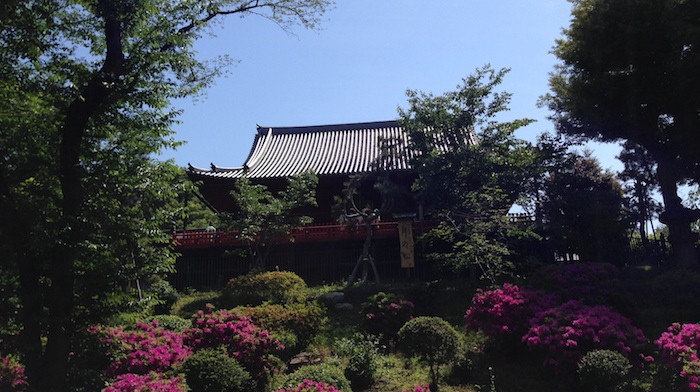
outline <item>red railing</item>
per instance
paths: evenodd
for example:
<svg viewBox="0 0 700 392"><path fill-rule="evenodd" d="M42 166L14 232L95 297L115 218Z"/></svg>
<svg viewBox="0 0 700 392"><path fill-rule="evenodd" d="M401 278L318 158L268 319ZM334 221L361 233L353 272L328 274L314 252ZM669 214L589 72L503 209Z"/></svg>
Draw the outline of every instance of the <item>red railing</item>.
<svg viewBox="0 0 700 392"><path fill-rule="evenodd" d="M289 238L281 238L278 243L293 242L313 242L343 240L360 240L366 238L366 230L364 225L351 226L332 223L334 224L317 224L291 229ZM187 230L174 232L173 236L177 248L194 248L228 246L242 246L246 243L240 239L236 231L227 231L219 230L215 232L209 232L202 230ZM397 222L378 222L372 224L373 238L385 238L398 237L398 227ZM419 222L414 222L414 231L421 228Z"/></svg>

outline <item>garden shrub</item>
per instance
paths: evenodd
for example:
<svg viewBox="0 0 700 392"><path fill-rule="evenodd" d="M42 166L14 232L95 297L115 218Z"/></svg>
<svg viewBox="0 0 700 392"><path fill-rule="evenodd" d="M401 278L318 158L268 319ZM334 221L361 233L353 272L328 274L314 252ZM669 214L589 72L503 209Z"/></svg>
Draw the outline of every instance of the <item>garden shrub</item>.
<svg viewBox="0 0 700 392"><path fill-rule="evenodd" d="M182 365L180 369L184 373L187 385L192 391L201 392L241 392L249 390L250 384L250 374L234 359L229 357L226 352L219 349L203 349L190 356Z"/></svg>
<svg viewBox="0 0 700 392"><path fill-rule="evenodd" d="M224 299L230 306L256 306L265 302L273 304L286 304L305 301L307 296L308 289L306 283L299 276L292 272L286 271L270 271L272 272L253 273L236 277L230 280L227 284L223 292Z"/></svg>
<svg viewBox="0 0 700 392"><path fill-rule="evenodd" d="M415 386L410 390L404 390L401 392L430 392L430 388L428 384L423 384L425 385L419 385Z"/></svg>
<svg viewBox="0 0 700 392"><path fill-rule="evenodd" d="M342 392L341 390L337 389L332 385L328 385L322 382L313 381L306 379L308 380L303 380L300 384L294 387L290 387L285 389L280 389L274 392Z"/></svg>
<svg viewBox="0 0 700 392"><path fill-rule="evenodd" d="M130 373L144 375L149 373L166 371L179 364L192 354L192 350L183 344L183 336L179 333L158 328L158 322L148 323L138 322L134 330L125 330L121 328L112 328L92 327L92 331L102 338L108 344L114 342L118 343L118 348L114 354L114 359L108 371L108 375L118 375Z"/></svg>
<svg viewBox="0 0 700 392"><path fill-rule="evenodd" d="M620 296L619 269L610 263L557 263L543 266L534 274L532 280L534 285L537 289L560 296L560 301L577 300L590 305L611 305L617 303Z"/></svg>
<svg viewBox="0 0 700 392"><path fill-rule="evenodd" d="M433 386L437 385L437 378L440 365L448 363L454 360L459 346L459 335L451 325L446 321L438 317L421 316L408 321L399 330L397 336L397 347L403 352L409 355L416 356L429 364Z"/></svg>
<svg viewBox="0 0 700 392"><path fill-rule="evenodd" d="M180 377L168 378L162 374L153 372L145 375L128 373L117 376L116 380L105 388L102 392L139 392L143 391L156 392L186 392L187 390L184 382Z"/></svg>
<svg viewBox="0 0 700 392"><path fill-rule="evenodd" d="M168 314L173 305L176 303L179 298L179 294L175 288L173 288L169 282L165 280L159 279L152 283L148 291L153 297L154 304L153 307L153 312L156 314Z"/></svg>
<svg viewBox="0 0 700 392"><path fill-rule="evenodd" d="M0 358L0 391L16 391L18 392L27 390L28 385L26 381L26 377L24 373L24 368L14 356L5 356Z"/></svg>
<svg viewBox="0 0 700 392"><path fill-rule="evenodd" d="M414 307L413 303L404 299L398 294L380 292L371 296L362 305L362 311L364 315L363 326L368 333L386 338L386 339L391 340L405 323L412 318Z"/></svg>
<svg viewBox="0 0 700 392"><path fill-rule="evenodd" d="M177 332L183 332L187 328L191 326L191 320L185 319L181 317L173 315L157 315L149 318L151 322L157 322L158 327L162 328L166 330Z"/></svg>
<svg viewBox="0 0 700 392"><path fill-rule="evenodd" d="M558 307L539 312L530 322L531 328L522 339L531 349L538 349L546 354L545 365L551 365L564 370L569 369L573 370L585 353L598 349L609 349L620 353L626 357L630 358L633 351L641 356L641 349L646 342L644 335L641 330L631 324L630 320L604 306L588 306L578 301L571 300Z"/></svg>
<svg viewBox="0 0 700 392"><path fill-rule="evenodd" d="M529 321L537 312L555 306L554 298L541 293L521 288L514 284L506 283L501 288L489 290L478 289L472 300L472 304L466 313L467 329L474 331L480 330L488 337L499 337L514 336L519 338L529 329Z"/></svg>
<svg viewBox="0 0 700 392"><path fill-rule="evenodd" d="M352 391L349 380L345 376L339 364L335 363L323 363L316 365L303 366L287 376L285 383L284 383L286 390L296 391L296 388L306 380L310 380L318 383L322 383L328 386L332 386L337 390L345 392Z"/></svg>
<svg viewBox="0 0 700 392"><path fill-rule="evenodd" d="M196 350L224 346L230 356L236 359L251 375L256 380L260 380L268 375L278 365L274 354L284 349L277 339L273 338L267 330L260 329L252 322L251 318L239 312L215 311L208 309L207 313L200 311L196 314L191 327L185 330L184 335L185 344Z"/></svg>
<svg viewBox="0 0 700 392"><path fill-rule="evenodd" d="M689 390L695 391L700 390L700 358L698 354L698 349L700 345L700 324L685 324L673 323L654 343L660 350L662 362L676 370L681 377L687 380Z"/></svg>
<svg viewBox="0 0 700 392"><path fill-rule="evenodd" d="M374 383L376 373L378 368L379 342L375 337L366 335L359 333L355 333L351 339L345 338L339 340L336 344L339 354L348 358L344 373L354 390L365 390Z"/></svg>
<svg viewBox="0 0 700 392"><path fill-rule="evenodd" d="M582 385L586 391L597 392L613 392L623 390L627 384L626 380L628 376L631 365L629 359L617 352L609 350L594 350L586 354L578 364L578 375Z"/></svg>
<svg viewBox="0 0 700 392"><path fill-rule="evenodd" d="M273 333L283 342L288 351L303 349L323 327L327 321L325 309L315 301L305 302L306 303L272 304L266 304L255 307L243 307L234 309L249 317L256 325Z"/></svg>

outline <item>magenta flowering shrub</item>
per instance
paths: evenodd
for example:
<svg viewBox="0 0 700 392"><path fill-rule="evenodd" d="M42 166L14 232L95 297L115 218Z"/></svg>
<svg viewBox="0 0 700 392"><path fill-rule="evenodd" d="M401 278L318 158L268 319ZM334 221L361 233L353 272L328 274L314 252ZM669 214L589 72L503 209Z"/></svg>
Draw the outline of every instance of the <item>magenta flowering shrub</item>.
<svg viewBox="0 0 700 392"><path fill-rule="evenodd" d="M491 337L508 336L521 336L527 331L529 319L541 310L555 306L554 299L541 293L521 288L514 284L506 283L501 288L485 291L479 288L472 299L472 304L466 313L467 328L471 330L481 330L486 335Z"/></svg>
<svg viewBox="0 0 700 392"><path fill-rule="evenodd" d="M93 327L91 331L102 335L107 344L118 343L117 352L111 353L113 360L108 371L108 375L120 375L130 373L143 375L153 372L161 372L169 369L181 363L192 354L192 350L183 344L183 336L179 333L158 328L157 320L150 323L137 322L135 330L125 330L121 328L109 328Z"/></svg>
<svg viewBox="0 0 700 392"><path fill-rule="evenodd" d="M128 373L117 376L117 379L103 390L103 392L140 392L144 391L155 392L187 392L185 381L179 377L167 378L161 374L157 373L151 373L143 375Z"/></svg>
<svg viewBox="0 0 700 392"><path fill-rule="evenodd" d="M369 298L366 302L362 304L362 310L365 316L363 323L365 330L370 333L376 335L380 335L388 339L393 338L401 327L412 318L414 307L413 302L406 300L398 295L390 293L379 292Z"/></svg>
<svg viewBox="0 0 700 392"><path fill-rule="evenodd" d="M685 324L673 323L654 343L659 348L661 355L661 360L666 364L678 370L681 376L688 380L688 385L690 390L695 391L700 390L700 358L698 354L698 349L700 346L700 324Z"/></svg>
<svg viewBox="0 0 700 392"><path fill-rule="evenodd" d="M425 385L421 385L413 387L411 390L404 390L401 392L430 392L430 389L428 384L423 384Z"/></svg>
<svg viewBox="0 0 700 392"><path fill-rule="evenodd" d="M12 391L25 391L28 386L24 372L24 367L12 356L5 356L0 358L0 390L5 391L5 390Z"/></svg>
<svg viewBox="0 0 700 392"><path fill-rule="evenodd" d="M563 302L574 299L581 301L589 305L606 304L617 296L619 269L613 265L608 263L559 263L544 266L537 271L534 277L537 288L559 296Z"/></svg>
<svg viewBox="0 0 700 392"><path fill-rule="evenodd" d="M305 379L297 386L292 388L282 389L277 390L274 392L342 392L334 387L335 386L324 384L326 383Z"/></svg>
<svg viewBox="0 0 700 392"><path fill-rule="evenodd" d="M210 309L207 313L199 311L192 323L192 327L185 330L184 335L185 344L195 349L210 348L225 346L229 355L234 358L255 378L267 374L274 369L276 361L272 354L282 351L284 347L278 340L273 338L267 330L260 329L252 322L250 317L244 315L239 312L222 310L214 312Z"/></svg>
<svg viewBox="0 0 700 392"><path fill-rule="evenodd" d="M588 306L576 300L571 300L557 307L538 312L530 322L530 329L521 339L532 349L538 349L544 352L546 356L545 364L565 368L573 369L578 362L587 352L598 349L606 349L618 352L630 359L633 351L639 352L647 340L641 330L631 324L630 320L605 306Z"/></svg>

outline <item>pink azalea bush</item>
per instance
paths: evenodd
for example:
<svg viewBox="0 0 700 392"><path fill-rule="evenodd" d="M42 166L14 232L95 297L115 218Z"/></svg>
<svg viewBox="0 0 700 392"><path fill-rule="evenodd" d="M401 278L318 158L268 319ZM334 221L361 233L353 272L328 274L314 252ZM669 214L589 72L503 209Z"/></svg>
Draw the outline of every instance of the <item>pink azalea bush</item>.
<svg viewBox="0 0 700 392"><path fill-rule="evenodd" d="M274 392L342 392L334 387L335 386L324 384L326 383L305 379L297 386L292 388L282 389L277 390Z"/></svg>
<svg viewBox="0 0 700 392"><path fill-rule="evenodd" d="M106 343L116 343L118 348L116 353L108 353L114 358L108 371L108 375L120 375L129 373L145 375L151 372L160 372L168 370L181 363L192 354L192 350L183 344L183 336L179 333L159 328L156 320L151 323L137 323L135 330L125 330L121 328L112 328L92 327L92 332L102 336Z"/></svg>
<svg viewBox="0 0 700 392"><path fill-rule="evenodd" d="M191 328L186 329L184 333L184 340L186 345L196 350L204 348L213 348L221 346L225 346L229 355L237 360L254 378L267 374L274 369L276 362L272 354L282 351L284 347L278 340L273 338L268 331L257 327L251 320L251 318L239 312L222 310L216 311L210 309L206 312L199 311L196 315Z"/></svg>
<svg viewBox="0 0 700 392"><path fill-rule="evenodd" d="M521 339L532 349L537 349L545 352L546 357L545 364L559 367L572 369L587 352L598 349L606 349L616 351L629 358L634 351L638 352L647 340L642 331L631 324L630 320L605 306L588 306L576 300L571 300L557 307L541 311L530 321L530 329ZM651 357L645 357L648 361Z"/></svg>
<svg viewBox="0 0 700 392"><path fill-rule="evenodd" d="M428 384L423 384L425 385L421 385L413 387L411 390L404 390L401 392L430 392L430 389Z"/></svg>
<svg viewBox="0 0 700 392"><path fill-rule="evenodd" d="M554 305L553 299L538 292L520 288L515 284L505 283L501 288L485 291L479 288L472 299L472 304L466 313L467 328L474 331L479 330L483 331L485 335L492 337L507 336L522 336L528 328L528 320L537 312Z"/></svg>
<svg viewBox="0 0 700 392"><path fill-rule="evenodd" d="M659 348L661 355L661 360L668 365L678 370L681 376L688 380L688 385L690 390L695 391L700 390L700 358L698 354L698 349L700 346L700 324L685 324L673 323L654 343Z"/></svg>
<svg viewBox="0 0 700 392"><path fill-rule="evenodd" d="M144 391L155 392L187 392L186 384L181 377L167 378L161 374L157 373L151 373L143 375L128 373L117 376L116 380L103 390L103 392L140 392Z"/></svg>
<svg viewBox="0 0 700 392"><path fill-rule="evenodd" d="M362 304L362 310L365 316L363 325L366 331L372 334L381 335L387 338L393 338L404 323L412 318L414 307L413 302L405 300L401 296L390 293L379 292L369 298L366 302Z"/></svg>
<svg viewBox="0 0 700 392"><path fill-rule="evenodd" d="M618 285L619 269L610 263L558 263L545 266L538 270L534 278L538 288L559 296L562 301L575 299L590 305L605 304L615 296Z"/></svg>
<svg viewBox="0 0 700 392"><path fill-rule="evenodd" d="M0 358L0 390L25 391L27 387L26 377L24 373L24 367L12 356L5 356Z"/></svg>

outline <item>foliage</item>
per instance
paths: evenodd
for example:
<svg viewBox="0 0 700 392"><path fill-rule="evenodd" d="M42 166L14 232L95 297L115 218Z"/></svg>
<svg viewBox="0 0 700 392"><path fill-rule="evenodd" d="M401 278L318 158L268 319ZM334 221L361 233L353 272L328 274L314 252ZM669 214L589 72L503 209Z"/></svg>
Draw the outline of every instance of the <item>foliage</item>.
<svg viewBox="0 0 700 392"><path fill-rule="evenodd" d="M18 391L16 392L26 391L27 387L26 377L24 373L24 368L14 356L5 356L0 358L0 390L7 391Z"/></svg>
<svg viewBox="0 0 700 392"><path fill-rule="evenodd" d="M486 65L462 81L455 91L436 96L411 90L407 92L408 108L399 110L401 124L410 137L406 151L416 152L410 156L412 166L419 175L413 187L432 214L444 222L425 239L434 246L432 259L448 270L459 270L475 266L487 278L493 281L500 275L509 272L507 239L515 228L510 226L505 215L532 175L534 156L530 145L514 137L512 132L532 121L524 119L503 123L494 122L495 116L506 110L511 95L493 91L501 82L507 70L496 71Z"/></svg>
<svg viewBox="0 0 700 392"><path fill-rule="evenodd" d="M121 328L106 328L95 326L90 330L107 343L117 343L116 351L109 354L114 358L107 373L114 376L129 373L145 375L151 372L162 372L168 370L181 363L192 354L192 350L183 344L183 336L179 333L158 328L158 322L153 322L149 324L138 322L134 330L125 330Z"/></svg>
<svg viewBox="0 0 700 392"><path fill-rule="evenodd" d="M700 316L700 305L697 300L700 290L700 272L694 269L678 268L665 272L655 278L650 287L652 294L652 303L669 312L673 312L678 319L673 321L685 321L689 322L697 320Z"/></svg>
<svg viewBox="0 0 700 392"><path fill-rule="evenodd" d="M295 350L304 349L318 332L324 327L327 321L325 309L316 302L315 301L305 303L273 304L268 303L255 307L239 307L234 310L251 318L254 324L274 334L285 345L285 351L291 354L296 354Z"/></svg>
<svg viewBox="0 0 700 392"><path fill-rule="evenodd" d="M179 298L179 294L176 289L172 287L168 281L161 279L159 279L152 283L149 289L149 293L154 297L156 303L153 307L154 312L157 314L168 314L173 305Z"/></svg>
<svg viewBox="0 0 700 392"><path fill-rule="evenodd" d="M198 351L187 359L182 365L180 369L185 375L187 385L191 390L199 392L243 392L249 390L250 374L234 359L229 357L226 352L218 349L204 349Z"/></svg>
<svg viewBox="0 0 700 392"><path fill-rule="evenodd" d="M438 372L440 365L448 363L454 360L459 346L459 335L449 323L439 317L420 316L409 321L399 330L397 337L397 348L408 355L417 356L430 365L432 385L436 387L438 379Z"/></svg>
<svg viewBox="0 0 700 392"><path fill-rule="evenodd" d="M226 57L207 62L197 57L192 44L226 15L261 15L289 32L296 25L316 29L329 5L329 0L300 0L184 2L177 0L108 1L30 0L3 2L0 29L0 191L0 247L4 252L3 272L12 277L12 289L20 300L17 320L3 319L3 323L22 324L17 346L22 352L29 384L38 390L64 390L73 332L122 310L131 299L123 289L138 278L171 272L175 255L170 246L172 238L163 228L172 228L173 218L167 207L178 192L175 185L178 171L171 162L159 163L154 158L162 149L176 147L171 128L178 113L170 104L173 99L196 95L211 83L231 61Z"/></svg>
<svg viewBox="0 0 700 392"><path fill-rule="evenodd" d="M223 310L217 311L210 310L206 313L201 310L196 314L191 327L184 331L184 341L186 345L196 350L224 346L228 354L235 359L250 373L254 380L260 380L271 372L276 366L275 353L284 349L277 339L272 338L268 331L260 329L252 322L250 318L238 312L231 312Z"/></svg>
<svg viewBox="0 0 700 392"><path fill-rule="evenodd" d="M654 342L661 352L661 360L678 371L681 377L686 378L690 390L700 390L700 358L698 355L698 349L700 346L700 324L684 324L674 323Z"/></svg>
<svg viewBox="0 0 700 392"><path fill-rule="evenodd" d="M541 293L521 288L515 284L505 283L502 287L489 290L478 289L472 300L472 304L466 313L467 328L474 331L480 330L486 335L493 338L511 336L521 337L529 328L528 320L540 311L553 306L553 299Z"/></svg>
<svg viewBox="0 0 700 392"><path fill-rule="evenodd" d="M629 371L632 366L628 358L615 351L607 350L595 350L587 353L578 363L578 375L582 385L589 391L594 392L609 392L622 391L625 386Z"/></svg>
<svg viewBox="0 0 700 392"><path fill-rule="evenodd" d="M316 188L319 180L313 172L306 172L287 178L287 188L275 195L263 184L252 184L248 178L239 178L235 184L235 189L230 192L235 204L237 211L233 213L222 213L220 217L224 228L236 231L238 238L244 241L247 247L252 270L261 270L265 268L265 261L271 250L274 243L282 239L293 240L288 231L293 228L311 223L312 217L300 215L299 211L308 206L317 206L316 197Z"/></svg>
<svg viewBox="0 0 700 392"><path fill-rule="evenodd" d="M299 384L295 387L288 388L284 389L280 389L274 392L341 392L341 390L337 389L332 385L327 385L322 382L313 381L306 379Z"/></svg>
<svg viewBox="0 0 700 392"><path fill-rule="evenodd" d="M617 158L624 164L624 170L617 175L625 184L625 195L628 200L630 209L630 218L636 222L638 231L644 247L647 245L649 233L647 227L659 214L662 210L662 204L654 197L654 193L658 191L658 182L656 179L656 166L653 160L648 153L643 147L630 142L623 143L623 149Z"/></svg>
<svg viewBox="0 0 700 392"><path fill-rule="evenodd" d="M104 389L104 392L138 392L142 391L157 392L183 392L187 391L184 381L180 377L168 378L161 374L152 372L148 374L131 374L131 373L119 375L116 380Z"/></svg>
<svg viewBox="0 0 700 392"><path fill-rule="evenodd" d="M544 353L546 357L545 365L556 367L564 371L575 369L576 365L587 352L598 349L607 349L616 351L629 358L634 354L641 355L641 350L647 341L641 330L632 325L630 320L604 306L588 306L576 300L571 300L559 306L539 312L530 322L531 326L529 331L522 337L522 341L529 347ZM645 360L651 359L644 356Z"/></svg>
<svg viewBox="0 0 700 392"><path fill-rule="evenodd" d="M287 304L305 302L308 291L306 283L297 275L293 272L287 271L270 271L258 273L254 272L236 277L229 280L222 294L225 299L230 302L230 305L236 306L240 305L255 306L265 303L278 304Z"/></svg>
<svg viewBox="0 0 700 392"><path fill-rule="evenodd" d="M610 263L557 263L546 265L537 270L532 279L532 285L544 291L554 294L559 297L561 301L578 300L589 305L609 305L614 302L615 297L620 297L620 270Z"/></svg>
<svg viewBox="0 0 700 392"><path fill-rule="evenodd" d="M697 101L690 102L685 98L700 88L700 81L694 75L699 63L698 48L700 36L695 24L700 11L696 3L683 0L660 1L656 0L578 0L573 2L571 25L554 47L554 53L561 61L550 78L551 93L543 100L553 113L552 117L561 133L604 141L615 141L625 140L643 147L657 164L657 177L666 210L660 217L661 222L667 224L678 264L690 267L697 264L690 224L700 216L698 211L684 208L678 195L678 184L691 179L697 182L700 177L700 144L696 132L699 122Z"/></svg>
<svg viewBox="0 0 700 392"><path fill-rule="evenodd" d="M356 333L350 338L344 338L337 341L336 346L340 354L348 358L344 373L346 377L350 382L353 390L365 390L371 386L374 382L378 367L379 345L379 340L371 335L367 335Z"/></svg>
<svg viewBox="0 0 700 392"><path fill-rule="evenodd" d="M285 387L284 391L297 391L299 386L304 384L305 380L313 380L318 388L322 382L328 389L331 385L336 391L352 391L350 383L344 375L342 370L335 363L324 363L317 365L311 365L302 367L287 376L285 383ZM300 390L305 392L303 388ZM329 389L328 392L333 391ZM310 391L314 391L312 388Z"/></svg>
<svg viewBox="0 0 700 392"><path fill-rule="evenodd" d="M380 292L371 296L362 305L362 313L364 314L363 327L368 333L390 340L395 336L398 331L413 315L414 306L413 302L405 300L401 295L391 293Z"/></svg>
<svg viewBox="0 0 700 392"><path fill-rule="evenodd" d="M156 322L160 328L171 331L178 332L183 332L186 328L191 326L191 320L185 319L181 317L173 315L157 315L149 318L151 322Z"/></svg>

